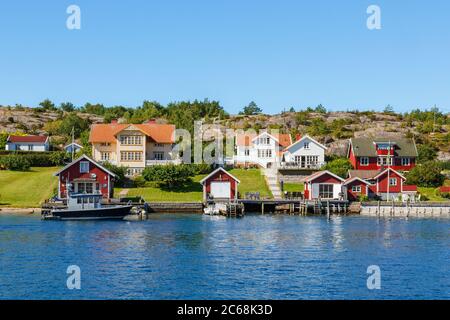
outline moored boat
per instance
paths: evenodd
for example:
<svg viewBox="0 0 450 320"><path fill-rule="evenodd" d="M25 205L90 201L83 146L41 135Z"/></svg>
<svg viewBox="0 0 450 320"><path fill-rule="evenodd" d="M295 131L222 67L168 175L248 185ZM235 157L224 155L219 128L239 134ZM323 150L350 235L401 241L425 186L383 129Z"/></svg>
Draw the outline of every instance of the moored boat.
<svg viewBox="0 0 450 320"><path fill-rule="evenodd" d="M42 210L42 219L47 220L122 220L125 216L129 215L133 205L103 205L101 202L102 198L102 194L70 194L67 200L67 207L58 207Z"/></svg>

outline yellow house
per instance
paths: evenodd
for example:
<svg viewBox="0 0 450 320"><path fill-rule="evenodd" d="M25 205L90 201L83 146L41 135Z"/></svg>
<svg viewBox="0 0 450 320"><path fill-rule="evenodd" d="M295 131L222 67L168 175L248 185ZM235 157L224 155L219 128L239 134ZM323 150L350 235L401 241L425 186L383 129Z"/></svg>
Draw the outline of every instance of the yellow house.
<svg viewBox="0 0 450 320"><path fill-rule="evenodd" d="M181 163L180 159L172 153L175 135L175 126L168 124L158 124L153 119L143 124L120 124L115 121L109 124L96 124L92 125L89 140L92 145L92 156L95 161L102 162L108 162L120 166L124 166L128 168L127 174L131 176L133 175L140 174L145 167L156 164Z"/></svg>

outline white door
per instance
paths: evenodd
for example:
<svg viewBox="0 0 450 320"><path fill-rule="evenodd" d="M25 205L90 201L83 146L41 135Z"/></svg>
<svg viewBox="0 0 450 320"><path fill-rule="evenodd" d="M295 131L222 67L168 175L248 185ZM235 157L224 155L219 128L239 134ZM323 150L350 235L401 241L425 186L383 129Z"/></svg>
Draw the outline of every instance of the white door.
<svg viewBox="0 0 450 320"><path fill-rule="evenodd" d="M231 195L230 182L211 182L211 195L215 198L227 198L227 199L231 198Z"/></svg>

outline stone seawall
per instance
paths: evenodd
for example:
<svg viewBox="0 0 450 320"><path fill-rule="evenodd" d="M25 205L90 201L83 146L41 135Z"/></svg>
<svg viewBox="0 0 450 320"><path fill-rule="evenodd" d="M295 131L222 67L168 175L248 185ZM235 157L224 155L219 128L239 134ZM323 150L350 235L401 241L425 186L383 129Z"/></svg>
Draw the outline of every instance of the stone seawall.
<svg viewBox="0 0 450 320"><path fill-rule="evenodd" d="M437 218L441 217L450 218L450 203L421 203L415 204L393 203L362 203L361 205L360 214L363 216L370 216L393 217L430 217Z"/></svg>

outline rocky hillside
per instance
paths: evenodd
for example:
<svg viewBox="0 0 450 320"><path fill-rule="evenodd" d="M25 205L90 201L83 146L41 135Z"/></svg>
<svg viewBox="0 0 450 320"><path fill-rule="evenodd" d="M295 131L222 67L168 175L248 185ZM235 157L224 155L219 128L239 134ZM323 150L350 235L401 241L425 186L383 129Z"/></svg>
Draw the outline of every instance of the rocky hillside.
<svg viewBox="0 0 450 320"><path fill-rule="evenodd" d="M328 154L345 155L348 139L352 137L366 136L371 137L394 137L403 136L415 138L418 143L431 143L437 147L440 160L450 160L450 114L445 115L437 121L430 124L403 115L377 112L329 112L325 113L306 111L290 112L274 115L231 115L221 120L205 120L209 123L213 122L222 128L245 129L253 128L257 130L268 128L290 133L294 136L298 134L309 134L328 146ZM60 110L48 112L37 111L32 108L14 108L0 107L0 132L14 132L18 131L37 134L46 134L44 127L46 123L62 118L67 114ZM77 112L78 116L92 123L104 123L104 117L92 114Z"/></svg>

